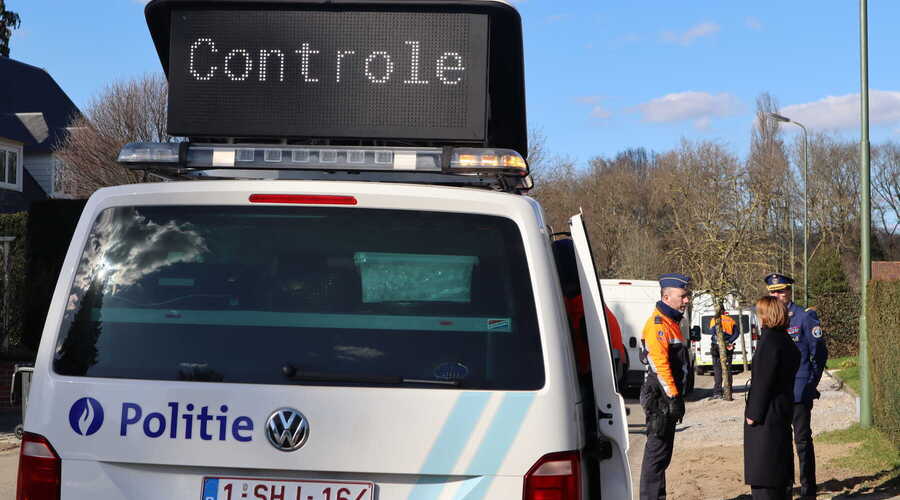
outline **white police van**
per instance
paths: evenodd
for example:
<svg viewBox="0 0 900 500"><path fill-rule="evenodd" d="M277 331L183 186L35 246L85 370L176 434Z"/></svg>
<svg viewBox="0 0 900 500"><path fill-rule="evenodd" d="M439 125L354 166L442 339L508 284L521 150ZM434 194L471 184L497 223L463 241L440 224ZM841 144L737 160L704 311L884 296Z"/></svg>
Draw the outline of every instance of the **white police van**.
<svg viewBox="0 0 900 500"><path fill-rule="evenodd" d="M701 375L711 373L713 369L712 345L716 342L711 325L717 311L711 294L701 294L694 298L691 309L691 331L701 340L692 342L692 349L694 353L694 367L696 374ZM742 369L745 351L748 365L752 363L758 337L759 328L757 319L751 308L740 307L739 302L730 294L725 301L725 311L735 322L736 333L743 332L743 340L740 335L733 344L732 359L732 368Z"/></svg>
<svg viewBox="0 0 900 500"><path fill-rule="evenodd" d="M505 62L494 52L522 46L518 14L500 2L294 2L272 3L154 0L145 11L171 84L169 129L190 139L181 143L128 145L119 156L121 163L174 181L101 189L91 197L77 226L52 300L36 362L19 464L18 499L378 500L401 499L631 499L626 412L615 385L602 298L580 214L570 219L584 299L592 372L591 393L582 394L548 228L540 204L522 194L532 185L524 158L524 124L494 123L484 116L512 109L493 86L521 70L486 71ZM466 119L444 127L459 101L458 87L472 95L498 93L480 113L487 126L470 139ZM290 74L309 108L335 112L291 118L293 104L277 85ZM385 116L382 100L406 96L420 101L401 117ZM329 137L362 123L340 140L328 140L302 129L317 122ZM304 37L311 38L290 54L276 37ZM358 97L356 115L327 97ZM269 122L292 132L273 142ZM265 123L247 111L245 100L264 110ZM404 141L349 139L365 133ZM480 90L469 90L482 76L490 81ZM385 37L371 47L365 47L366 36ZM431 122L422 107L445 117ZM344 54L328 61L316 54ZM344 29L347 39L329 39ZM405 79L384 79L402 71Z"/></svg>

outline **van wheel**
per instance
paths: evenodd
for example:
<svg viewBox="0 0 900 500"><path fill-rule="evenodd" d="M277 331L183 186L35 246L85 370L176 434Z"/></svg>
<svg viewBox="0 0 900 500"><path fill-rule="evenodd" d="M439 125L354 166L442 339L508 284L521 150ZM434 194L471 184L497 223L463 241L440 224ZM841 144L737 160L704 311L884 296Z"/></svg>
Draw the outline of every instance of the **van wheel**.
<svg viewBox="0 0 900 500"><path fill-rule="evenodd" d="M19 439L21 440L24 434L24 428L23 424L18 424L15 428L15 436Z"/></svg>
<svg viewBox="0 0 900 500"><path fill-rule="evenodd" d="M701 376L705 374L705 370L703 366L699 366L699 365L695 367L695 371L696 375L700 375Z"/></svg>

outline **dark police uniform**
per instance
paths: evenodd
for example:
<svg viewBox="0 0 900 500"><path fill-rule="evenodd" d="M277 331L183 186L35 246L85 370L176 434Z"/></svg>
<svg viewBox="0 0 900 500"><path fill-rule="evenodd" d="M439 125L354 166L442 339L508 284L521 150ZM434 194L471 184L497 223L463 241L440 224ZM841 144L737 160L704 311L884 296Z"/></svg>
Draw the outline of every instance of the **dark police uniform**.
<svg viewBox="0 0 900 500"><path fill-rule="evenodd" d="M814 498L816 493L815 454L810 423L813 400L819 398L819 393L816 389L823 373L828 356L824 334L815 310L805 309L792 302L788 306L789 321L788 334L801 352L801 362L794 381L793 433L800 469L801 498L809 497ZM781 290L790 287L795 281L789 277L775 273L764 278L769 291Z"/></svg>
<svg viewBox="0 0 900 500"><path fill-rule="evenodd" d="M640 395L640 403L645 412L647 435L640 475L640 500L666 499L666 487L665 472L672 458L676 424L684 414L683 392L689 373L689 352L679 325L684 314L659 301L645 324L642 334L642 361L649 365ZM670 287L688 289L691 278L678 274L668 274L660 277L661 288Z"/></svg>

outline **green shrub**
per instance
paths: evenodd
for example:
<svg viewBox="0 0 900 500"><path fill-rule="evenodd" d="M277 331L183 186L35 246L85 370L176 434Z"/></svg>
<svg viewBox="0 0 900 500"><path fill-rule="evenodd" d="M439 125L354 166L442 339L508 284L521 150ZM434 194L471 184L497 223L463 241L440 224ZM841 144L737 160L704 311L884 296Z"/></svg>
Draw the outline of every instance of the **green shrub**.
<svg viewBox="0 0 900 500"><path fill-rule="evenodd" d="M826 340L830 357L858 355L859 294L851 292L846 274L843 269L839 252L832 246L822 246L810 261L810 304L816 309L826 335Z"/></svg>
<svg viewBox="0 0 900 500"><path fill-rule="evenodd" d="M822 327L826 334L825 338L829 352L829 357L852 356L858 356L859 297L856 293L844 292L824 293L810 300L816 310Z"/></svg>
<svg viewBox="0 0 900 500"><path fill-rule="evenodd" d="M900 344L895 340L900 327L900 281L870 281L868 291L867 318L869 351L871 367L873 414L875 425L885 432L896 447L900 448L900 378L896 373L900 364Z"/></svg>
<svg viewBox="0 0 900 500"><path fill-rule="evenodd" d="M7 214L0 214L0 236L10 236L16 238L10 245L9 272L9 285L8 290L4 290L5 284L2 279L2 254L0 254L0 302L6 292L6 309L2 315L6 317L10 347L18 346L21 342L23 335L24 303L25 291L25 257L27 212Z"/></svg>

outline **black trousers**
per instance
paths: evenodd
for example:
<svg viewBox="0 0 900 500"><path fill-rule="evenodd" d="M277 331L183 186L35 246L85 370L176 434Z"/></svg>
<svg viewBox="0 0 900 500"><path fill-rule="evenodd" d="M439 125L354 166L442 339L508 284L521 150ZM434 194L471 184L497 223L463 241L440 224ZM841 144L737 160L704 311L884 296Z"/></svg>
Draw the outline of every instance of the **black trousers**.
<svg viewBox="0 0 900 500"><path fill-rule="evenodd" d="M759 487L751 486L752 500L791 500L791 488L787 486L779 488Z"/></svg>
<svg viewBox="0 0 900 500"><path fill-rule="evenodd" d="M666 498L666 477L665 472L671 461L673 450L676 422L669 418L661 437L653 433L648 433L644 451L640 475L640 500L658 500Z"/></svg>
<svg viewBox="0 0 900 500"><path fill-rule="evenodd" d="M721 395L723 392L722 386L723 378L723 373L721 367L720 359L717 351L718 347L714 344L712 347L713 354L712 358L714 377L714 383L713 394L717 394ZM733 350L726 350L726 362L729 369L728 376L731 376L730 371L733 355Z"/></svg>
<svg viewBox="0 0 900 500"><path fill-rule="evenodd" d="M812 403L795 403L793 407L793 418L792 423L795 446L799 462L800 498L816 496L815 454L810 423L811 417Z"/></svg>

